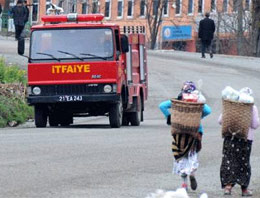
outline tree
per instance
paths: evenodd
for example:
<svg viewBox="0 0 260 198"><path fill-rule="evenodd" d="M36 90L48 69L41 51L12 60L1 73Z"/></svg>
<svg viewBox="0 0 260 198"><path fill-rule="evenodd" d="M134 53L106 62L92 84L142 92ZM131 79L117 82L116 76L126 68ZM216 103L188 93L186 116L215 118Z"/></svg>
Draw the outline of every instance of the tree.
<svg viewBox="0 0 260 198"><path fill-rule="evenodd" d="M260 1L258 0L253 0L252 3L252 42L253 52L255 56L260 57Z"/></svg>
<svg viewBox="0 0 260 198"><path fill-rule="evenodd" d="M236 51L238 55L252 55L251 35L252 33L252 16L251 16L249 4L246 4L245 1L239 0L233 0L233 1L225 1L226 3L217 7L216 11L216 15L215 19L217 27L216 32L216 40L217 52L224 53L229 52L226 50L233 49L236 45ZM228 12L228 7L232 7L232 12ZM229 2L229 6L227 3Z"/></svg>
<svg viewBox="0 0 260 198"><path fill-rule="evenodd" d="M164 9L165 8L166 8L168 4L168 0L149 0L151 1L146 1L146 4L145 2L147 12L146 15L148 27L150 34L150 47L151 49L155 49L157 40L157 36L161 26L162 22L162 17Z"/></svg>

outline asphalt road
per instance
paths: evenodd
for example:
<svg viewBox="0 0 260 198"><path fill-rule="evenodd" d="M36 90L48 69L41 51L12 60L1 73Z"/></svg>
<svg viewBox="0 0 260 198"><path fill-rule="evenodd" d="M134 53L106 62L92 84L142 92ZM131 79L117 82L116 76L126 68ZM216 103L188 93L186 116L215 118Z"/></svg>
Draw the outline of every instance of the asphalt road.
<svg viewBox="0 0 260 198"><path fill-rule="evenodd" d="M77 119L73 126L65 128L52 128L38 129L30 122L16 128L10 128L0 129L0 197L20 198L25 197L53 197L58 198L62 197L121 198L143 198L157 189L174 190L180 187L181 180L178 176L171 174L172 166L171 140L170 129L158 108L158 104L162 101L176 96L180 89L182 82L186 80L192 80L196 82L201 78L203 82L202 91L207 99L207 103L212 107L212 114L205 118L202 122L205 128L205 133L203 137L203 147L200 153L200 166L197 173L198 187L196 192L189 191L190 197L197 198L202 192L206 192L210 198L224 197L220 187L219 170L221 159L222 140L220 132L221 128L217 123L217 118L221 111L221 91L227 84L237 89L247 86L253 89L256 104L260 110L259 73L259 59L222 56L217 55L212 59L201 59L199 54L175 52L149 52L148 58L149 70L149 99L145 105L145 121L138 127L123 127L119 129L111 129L108 124L108 118L101 117L86 119ZM251 159L252 175L250 187L254 193L254 197L260 197L260 132L258 128L255 135ZM236 198L241 196L240 188L236 186L231 197ZM24 57L17 57L10 53L11 58L13 56L19 60ZM25 67L21 61L17 61L21 67ZM14 46L15 40L7 43ZM5 49L0 49L1 53L5 54Z"/></svg>

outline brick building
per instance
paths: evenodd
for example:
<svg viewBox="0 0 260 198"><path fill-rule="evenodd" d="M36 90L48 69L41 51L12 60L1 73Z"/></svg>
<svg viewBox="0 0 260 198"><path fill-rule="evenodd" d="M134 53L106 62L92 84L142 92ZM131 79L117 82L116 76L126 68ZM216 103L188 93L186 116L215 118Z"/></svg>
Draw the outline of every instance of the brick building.
<svg viewBox="0 0 260 198"><path fill-rule="evenodd" d="M1 3L3 9L4 6L5 0L0 0L0 5Z"/></svg>
<svg viewBox="0 0 260 198"><path fill-rule="evenodd" d="M236 0L160 0L166 2L163 8L163 12L161 24L157 39L157 46L159 47L183 50L193 52L197 50L197 46L198 38L197 40L198 23L204 16L205 12L211 12L211 18L216 20L220 15L226 17L235 11L233 5ZM49 7L48 3L52 3L63 8L65 14L68 13L103 13L105 16L105 20L114 23L116 23L122 26L145 26L147 30L149 29L146 17L148 12L147 10L146 3L151 4L152 6L151 12L155 12L155 8L159 0L28 0L31 10L31 18L32 24L41 23L40 17L46 14L46 12ZM220 21L218 36L224 39L220 42L225 42L226 35L230 35L230 32L224 31L224 26L221 30L221 23ZM245 10L249 10L251 2L251 0L243 0ZM224 22L229 19L224 18ZM237 53L231 51L227 53ZM149 30L147 33L149 39Z"/></svg>

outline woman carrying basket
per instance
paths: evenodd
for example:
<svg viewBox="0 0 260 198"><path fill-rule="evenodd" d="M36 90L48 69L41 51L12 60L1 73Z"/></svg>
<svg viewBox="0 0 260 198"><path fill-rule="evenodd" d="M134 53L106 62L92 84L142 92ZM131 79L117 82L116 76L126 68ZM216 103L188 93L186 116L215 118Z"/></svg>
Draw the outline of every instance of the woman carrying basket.
<svg viewBox="0 0 260 198"><path fill-rule="evenodd" d="M201 143L203 132L203 128L200 123L199 129L194 132L195 136L187 133L181 134L176 134L172 133L173 140L172 141L172 150L174 158L173 172L181 176L183 181L182 186L183 188L188 189L187 180L187 176L189 176L190 180L191 189L196 191L197 187L197 182L195 178L195 173L199 165L198 160L198 153L201 148ZM184 95L186 95L196 91L196 85L191 81L186 81L183 85L181 92L178 96L177 100L185 101ZM172 106L171 100L168 100L160 103L159 107L162 112L167 120L167 124L170 125L171 123L171 114L169 110ZM202 113L201 118L203 118L211 113L211 108L207 104L203 104Z"/></svg>
<svg viewBox="0 0 260 198"><path fill-rule="evenodd" d="M222 188L224 188L224 195L231 195L232 187L236 184L240 184L242 192L242 196L252 196L252 191L248 190L248 187L250 182L251 172L250 157L253 139L254 139L254 131L259 125L259 121L258 110L256 106L252 105L249 111L249 114L251 109L251 123L249 122L249 129L247 135L247 137L243 138L236 137L234 134L224 135L222 163L220 169L220 176ZM239 92L247 95L252 97L252 90L249 88L244 88ZM224 119L228 119L223 117L222 121L222 113L218 120L219 124L224 125ZM242 119L246 119L245 117ZM222 132L226 130L222 130Z"/></svg>

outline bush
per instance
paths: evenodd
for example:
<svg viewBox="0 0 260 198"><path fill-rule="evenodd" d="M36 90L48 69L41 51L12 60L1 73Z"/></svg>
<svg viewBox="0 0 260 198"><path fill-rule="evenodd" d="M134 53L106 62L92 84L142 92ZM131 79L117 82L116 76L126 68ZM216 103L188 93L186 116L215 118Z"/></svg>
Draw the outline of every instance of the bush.
<svg viewBox="0 0 260 198"><path fill-rule="evenodd" d="M24 96L17 95L17 93L9 94L4 94L5 92L1 93L0 94L0 127L4 127L8 125L9 122L15 122L16 124L20 124L26 122L28 119L33 117L33 108L27 105ZM25 85L26 85L27 82L26 77L26 73L24 70L20 70L18 66L6 66L6 65L3 58L0 58L0 83L4 84L15 83L21 83Z"/></svg>
<svg viewBox="0 0 260 198"><path fill-rule="evenodd" d="M0 127L6 127L9 122L13 121L19 124L26 122L28 119L33 117L33 111L32 107L28 106L23 99L22 99L15 97L11 98L5 97L7 96L0 95Z"/></svg>
<svg viewBox="0 0 260 198"><path fill-rule="evenodd" d="M0 82L3 83L23 83L25 85L27 81L26 78L26 73L25 71L20 69L19 67L14 65L8 66L6 66L6 65L3 58L1 58L0 61Z"/></svg>

